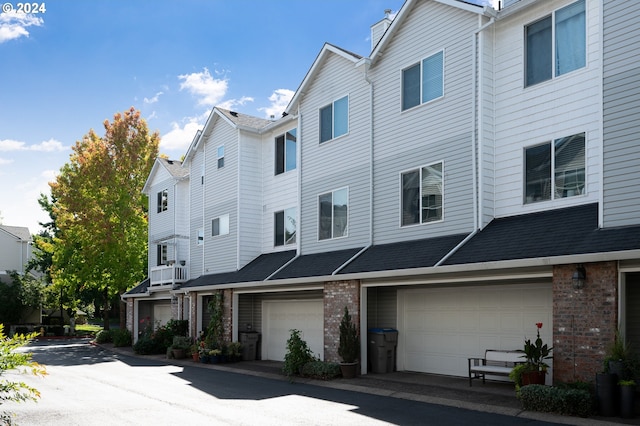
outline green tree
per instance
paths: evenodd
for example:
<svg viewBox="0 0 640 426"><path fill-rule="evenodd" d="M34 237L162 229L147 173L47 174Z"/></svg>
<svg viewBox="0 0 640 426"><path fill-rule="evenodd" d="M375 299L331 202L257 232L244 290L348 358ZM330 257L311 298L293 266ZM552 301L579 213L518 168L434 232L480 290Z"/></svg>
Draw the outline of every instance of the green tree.
<svg viewBox="0 0 640 426"><path fill-rule="evenodd" d="M34 338L36 334L26 335L14 335L11 339L4 334L4 327L0 323L0 377L8 370L18 370L24 373L30 373L34 375L41 376L47 375L44 367L33 361L30 353L17 352L16 349L27 344L30 340ZM0 406L7 401L20 402L30 400L36 401L40 396L38 390L22 382L12 381L0 378ZM8 424L12 424L12 417L11 413L3 411L0 414L0 423Z"/></svg>
<svg viewBox="0 0 640 426"><path fill-rule="evenodd" d="M140 117L140 112L133 108L123 113L116 113L112 122L104 120L105 135L101 138L92 130L75 144L69 162L63 166L55 182L51 183L53 206L58 233L54 240L52 279L54 284L63 288L76 300L79 292L90 289L98 291L102 299L105 330L109 328L109 318L110 302L114 296L122 293L145 278L147 266L147 199L142 190L158 153L159 137L158 132L150 133L145 120Z"/></svg>

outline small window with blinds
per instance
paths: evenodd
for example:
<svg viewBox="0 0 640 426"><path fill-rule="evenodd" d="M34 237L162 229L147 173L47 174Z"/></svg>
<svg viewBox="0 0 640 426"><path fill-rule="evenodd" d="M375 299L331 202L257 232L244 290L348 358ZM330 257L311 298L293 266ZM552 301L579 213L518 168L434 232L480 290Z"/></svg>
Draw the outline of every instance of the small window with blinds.
<svg viewBox="0 0 640 426"><path fill-rule="evenodd" d="M586 149L585 134L581 133L531 147L525 148L524 155L525 182L524 197L525 204L541 201L545 201L583 195L585 191L586 182L585 165L585 153Z"/></svg>

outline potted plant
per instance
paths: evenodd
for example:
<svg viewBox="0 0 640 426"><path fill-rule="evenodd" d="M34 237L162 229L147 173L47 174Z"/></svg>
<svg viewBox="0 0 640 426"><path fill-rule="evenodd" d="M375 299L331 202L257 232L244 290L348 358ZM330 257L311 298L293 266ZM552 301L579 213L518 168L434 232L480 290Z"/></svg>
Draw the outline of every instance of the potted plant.
<svg viewBox="0 0 640 426"><path fill-rule="evenodd" d="M211 364L216 364L220 362L222 357L222 350L220 349L211 349L208 354L210 358L209 357Z"/></svg>
<svg viewBox="0 0 640 426"><path fill-rule="evenodd" d="M239 342L231 342L227 347L229 359L230 362L236 362L241 360L242 358L242 344Z"/></svg>
<svg viewBox="0 0 640 426"><path fill-rule="evenodd" d="M553 358L550 354L553 348L543 343L539 333L544 323L536 323L537 331L537 339L533 342L529 339L525 340L524 349L524 356L526 359L525 366L523 369L521 374L522 386L525 386L529 384L540 384L544 385L546 373L549 366L544 362L548 359Z"/></svg>
<svg viewBox="0 0 640 426"><path fill-rule="evenodd" d="M604 362L604 371L616 375L618 380L623 380L628 378L628 362L630 358L630 350L625 340L621 335L620 331L617 330L614 336L614 340L610 346L608 347Z"/></svg>
<svg viewBox="0 0 640 426"><path fill-rule="evenodd" d="M186 352L190 346L190 338L185 336L173 336L173 342L171 348L173 355L174 359L182 359L186 357Z"/></svg>
<svg viewBox="0 0 640 426"><path fill-rule="evenodd" d="M194 362L198 362L199 360L199 350L198 345L194 343L194 344L191 345L189 351L191 355Z"/></svg>
<svg viewBox="0 0 640 426"><path fill-rule="evenodd" d="M360 347L359 337L357 327L355 323L353 323L347 307L345 306L343 316L339 328L339 342L338 353L342 360L340 367L344 378L352 378L356 376Z"/></svg>
<svg viewBox="0 0 640 426"><path fill-rule="evenodd" d="M618 384L620 388L620 416L623 418L632 418L634 415L634 405L636 382L633 380L619 380Z"/></svg>

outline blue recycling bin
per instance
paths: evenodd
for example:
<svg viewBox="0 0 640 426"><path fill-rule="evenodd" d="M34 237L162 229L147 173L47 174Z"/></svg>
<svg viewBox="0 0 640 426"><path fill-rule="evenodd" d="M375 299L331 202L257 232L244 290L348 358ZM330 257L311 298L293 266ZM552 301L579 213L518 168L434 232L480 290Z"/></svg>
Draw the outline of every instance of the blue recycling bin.
<svg viewBox="0 0 640 426"><path fill-rule="evenodd" d="M370 328L368 331L368 356L372 373L388 373L395 371L395 362L397 342L398 330L391 328Z"/></svg>

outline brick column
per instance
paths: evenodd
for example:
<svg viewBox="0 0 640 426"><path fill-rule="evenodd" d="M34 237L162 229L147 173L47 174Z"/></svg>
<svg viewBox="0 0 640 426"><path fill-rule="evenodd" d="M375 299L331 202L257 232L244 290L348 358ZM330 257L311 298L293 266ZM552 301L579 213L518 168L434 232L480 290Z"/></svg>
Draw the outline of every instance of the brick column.
<svg viewBox="0 0 640 426"><path fill-rule="evenodd" d="M360 318L360 282L356 280L349 281L338 281L326 282L324 286L324 361L336 362L340 362L341 360L338 354L339 338L339 328L340 322L344 314L344 308L347 307L353 320L359 328Z"/></svg>
<svg viewBox="0 0 640 426"><path fill-rule="evenodd" d="M574 290L572 286L572 277L577 265L573 264L553 266L553 320L554 324L553 343L553 373L555 382L594 381L596 373L601 371L606 350L613 340L618 325L618 272L616 262L602 262L583 265L586 271L586 283L582 290Z"/></svg>
<svg viewBox="0 0 640 426"><path fill-rule="evenodd" d="M232 341L232 326L233 328L232 319L232 309L233 289L224 289L223 292L223 331L224 329L223 336L224 341L228 343Z"/></svg>
<svg viewBox="0 0 640 426"><path fill-rule="evenodd" d="M126 301L126 327L133 335L134 329L134 299L132 298L127 298Z"/></svg>

